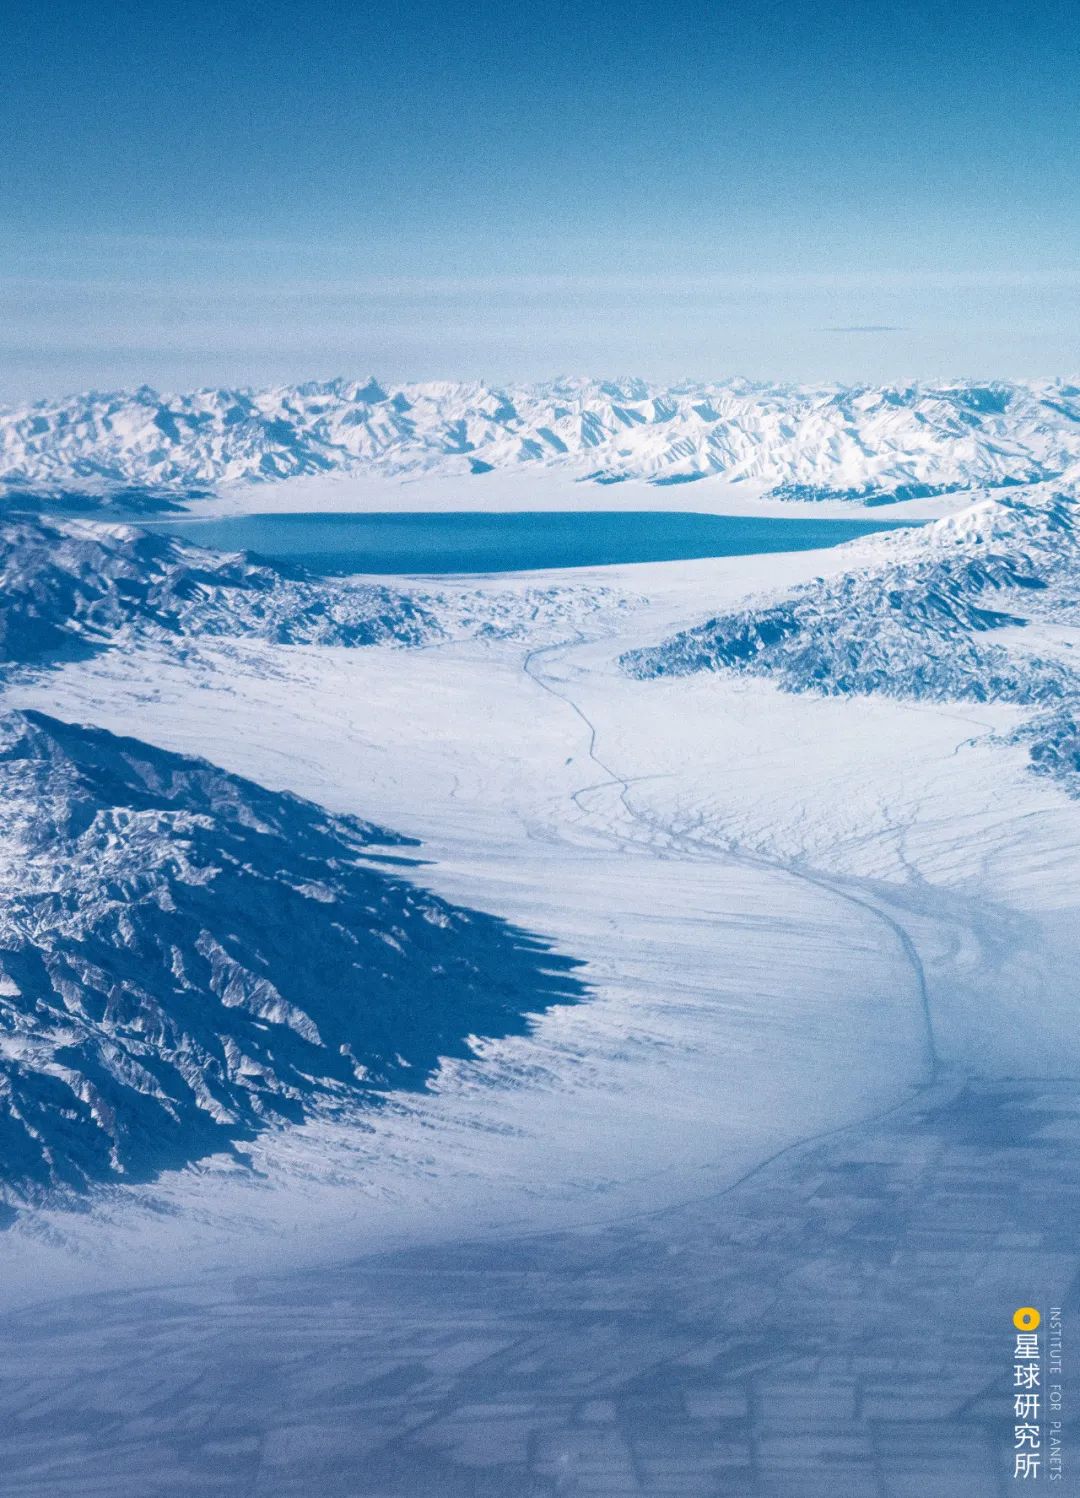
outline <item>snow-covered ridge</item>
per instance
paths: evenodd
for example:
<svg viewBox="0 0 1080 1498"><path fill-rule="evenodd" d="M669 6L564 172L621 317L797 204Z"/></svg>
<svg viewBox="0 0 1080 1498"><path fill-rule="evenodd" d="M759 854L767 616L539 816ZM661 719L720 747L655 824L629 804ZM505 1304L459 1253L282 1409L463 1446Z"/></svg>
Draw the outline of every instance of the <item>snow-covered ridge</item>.
<svg viewBox="0 0 1080 1498"><path fill-rule="evenodd" d="M848 544L850 566L838 575L808 583L785 596L725 613L653 647L626 653L623 668L639 678L723 669L772 678L787 690L837 695L876 692L898 697L1010 702L1043 706L1045 714L1024 730L1036 769L1063 775L1076 752L1076 711L1080 701L1080 664L1073 660L1073 635L1080 623L1080 491L1041 485L980 501L960 513L916 531L895 532Z"/></svg>
<svg viewBox="0 0 1080 1498"><path fill-rule="evenodd" d="M759 483L789 497L907 498L981 485L1026 483L1056 476L1080 459L1080 387L1061 382L919 385L904 387L801 387L733 381L658 387L639 380L607 381L572 379L516 386L440 383L390 385L341 379L261 390L213 389L166 395L145 387L133 392L93 393L0 411L0 485L48 492L81 487L186 486L272 479L311 473L481 474L492 469L562 468L575 477L613 483L630 477L673 484L711 475Z"/></svg>
<svg viewBox="0 0 1080 1498"><path fill-rule="evenodd" d="M505 637L546 628L564 629L614 599L610 590L567 587L526 587L515 591L458 587L444 594L413 587L392 587L360 578L320 578L234 554L194 547L163 534L127 525L13 515L0 518L0 665L34 663L59 651L96 648L136 637L174 643L193 638L253 638L280 644L316 644L354 647L381 644L413 646L453 636Z"/></svg>
<svg viewBox="0 0 1080 1498"><path fill-rule="evenodd" d="M15 517L0 521L0 661L27 661L75 642L90 646L110 640L122 629L161 637L250 635L283 643L369 644L389 640L411 645L441 633L432 616L405 594L380 585L345 582L327 587L236 555L187 546L167 536L127 526Z"/></svg>
<svg viewBox="0 0 1080 1498"><path fill-rule="evenodd" d="M374 1103L387 1088L421 1088L441 1057L470 1055L469 1036L522 1033L529 1013L581 996L568 962L498 919L450 904L405 880L377 849L403 842L393 834L225 773L205 762L39 714L10 712L0 725L0 1211L103 1181L136 1180L225 1149L263 1129Z"/></svg>

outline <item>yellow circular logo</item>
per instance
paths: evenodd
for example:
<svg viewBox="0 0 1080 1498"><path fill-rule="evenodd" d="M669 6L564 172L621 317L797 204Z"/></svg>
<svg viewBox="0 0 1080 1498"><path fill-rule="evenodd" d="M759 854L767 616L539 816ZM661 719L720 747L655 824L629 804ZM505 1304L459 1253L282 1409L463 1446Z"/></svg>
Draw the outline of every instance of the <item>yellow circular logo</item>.
<svg viewBox="0 0 1080 1498"><path fill-rule="evenodd" d="M1036 1330L1041 1322L1041 1313L1033 1307L1020 1307L1013 1314L1013 1324L1019 1330L1029 1332Z"/></svg>

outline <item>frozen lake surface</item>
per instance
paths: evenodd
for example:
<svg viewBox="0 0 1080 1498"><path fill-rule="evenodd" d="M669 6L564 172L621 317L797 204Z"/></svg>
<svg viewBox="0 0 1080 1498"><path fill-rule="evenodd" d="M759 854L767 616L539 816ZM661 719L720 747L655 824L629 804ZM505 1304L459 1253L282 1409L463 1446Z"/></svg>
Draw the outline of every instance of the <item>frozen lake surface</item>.
<svg viewBox="0 0 1080 1498"><path fill-rule="evenodd" d="M791 519L674 512L531 511L514 513L278 513L164 522L170 531L191 542L231 551L246 550L276 561L296 562L325 575L419 573L453 574L515 571L694 559L810 550L836 545L877 531L896 528L897 522L803 518Z"/></svg>

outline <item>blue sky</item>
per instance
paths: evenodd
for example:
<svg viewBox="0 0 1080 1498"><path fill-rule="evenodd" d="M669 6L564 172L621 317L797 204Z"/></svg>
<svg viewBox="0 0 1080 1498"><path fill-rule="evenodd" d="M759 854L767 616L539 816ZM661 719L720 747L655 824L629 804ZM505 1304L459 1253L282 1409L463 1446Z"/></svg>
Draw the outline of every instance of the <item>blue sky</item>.
<svg viewBox="0 0 1080 1498"><path fill-rule="evenodd" d="M1080 373L1080 8L1068 3L748 3L392 4L71 3L10 6L0 61L0 399L147 381L165 387L375 372L384 378L535 377L562 372L859 379Z"/></svg>

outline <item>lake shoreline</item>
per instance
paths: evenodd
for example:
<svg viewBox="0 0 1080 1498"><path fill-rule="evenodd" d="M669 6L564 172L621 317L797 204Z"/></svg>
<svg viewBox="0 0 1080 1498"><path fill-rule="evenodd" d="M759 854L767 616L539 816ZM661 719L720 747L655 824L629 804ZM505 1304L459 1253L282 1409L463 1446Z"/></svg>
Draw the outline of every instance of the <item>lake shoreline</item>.
<svg viewBox="0 0 1080 1498"><path fill-rule="evenodd" d="M230 517L156 517L150 524L188 542L230 552L247 551L277 563L300 565L323 576L368 575L484 575L588 568L815 550L914 524L908 520L828 517L717 516L690 511L572 511L345 513L270 512Z"/></svg>

